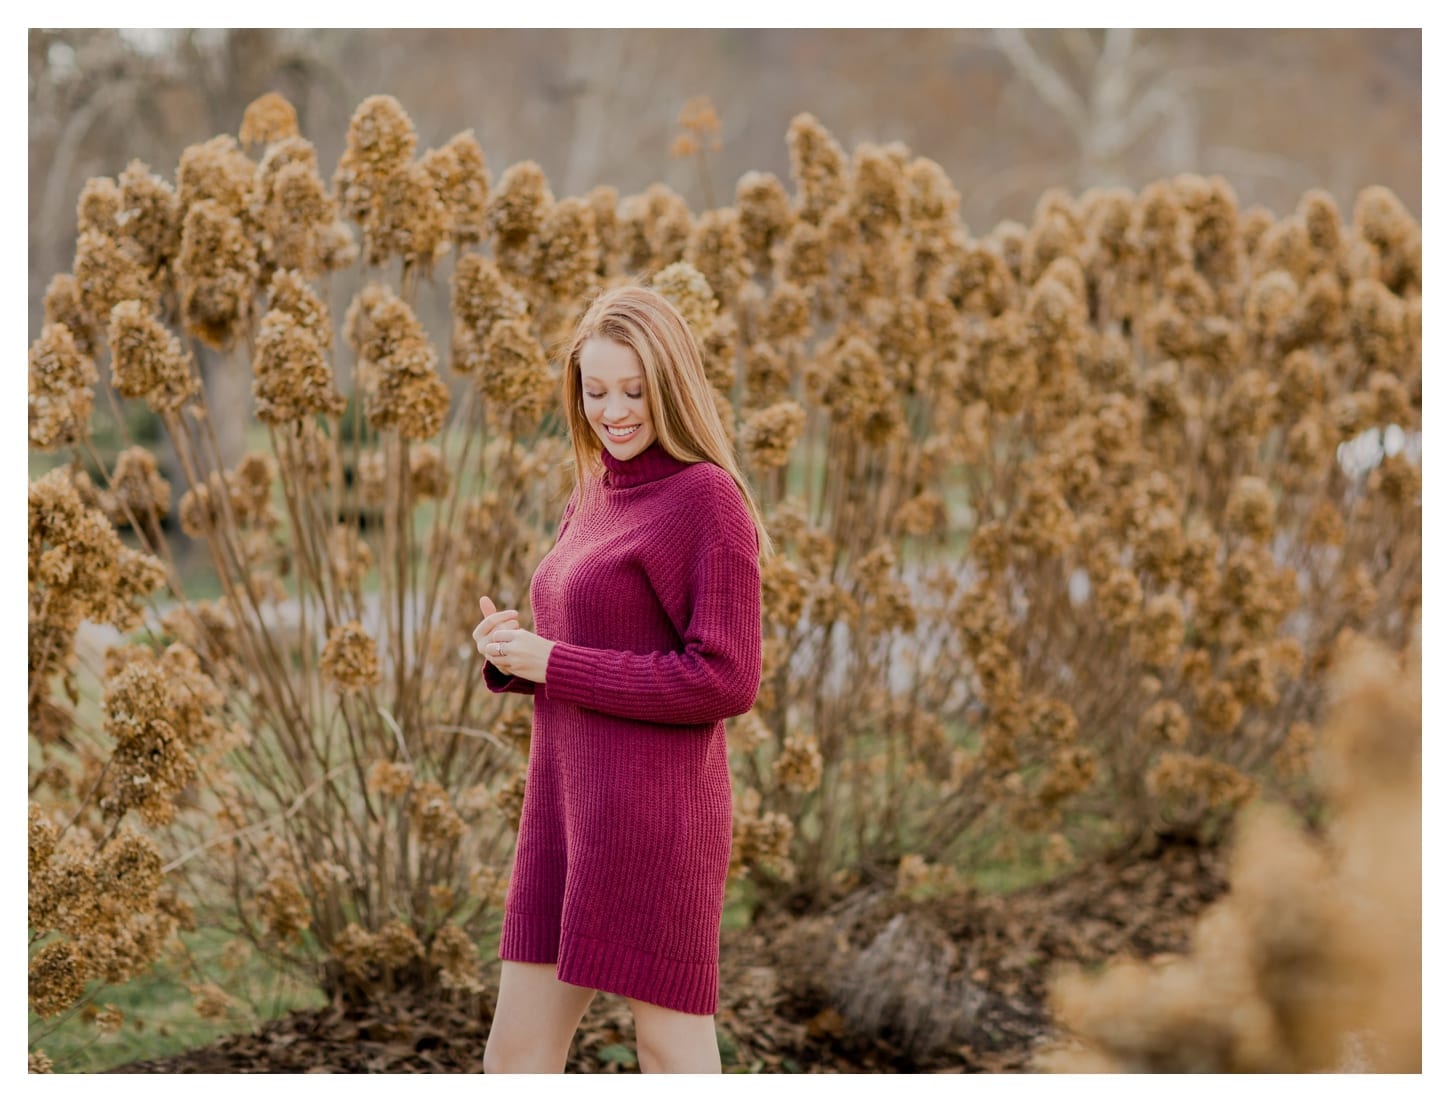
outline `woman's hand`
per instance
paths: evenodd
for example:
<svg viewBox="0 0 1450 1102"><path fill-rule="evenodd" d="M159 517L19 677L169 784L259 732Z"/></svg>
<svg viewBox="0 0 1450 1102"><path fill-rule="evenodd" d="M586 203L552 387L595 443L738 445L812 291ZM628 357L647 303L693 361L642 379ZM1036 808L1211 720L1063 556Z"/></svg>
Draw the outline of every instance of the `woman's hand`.
<svg viewBox="0 0 1450 1102"><path fill-rule="evenodd" d="M498 627L511 622L516 627L519 615L516 609L498 611L489 597L481 596L479 602L480 610L485 618L475 627L472 634L480 654L492 661L497 651L489 645L493 642L493 633Z"/></svg>
<svg viewBox="0 0 1450 1102"><path fill-rule="evenodd" d="M504 673L525 678L540 684L544 683L548 657L553 648L554 643L520 627L517 610L498 611L486 595L480 598L480 609L485 617L474 630L473 635L480 653L490 662Z"/></svg>

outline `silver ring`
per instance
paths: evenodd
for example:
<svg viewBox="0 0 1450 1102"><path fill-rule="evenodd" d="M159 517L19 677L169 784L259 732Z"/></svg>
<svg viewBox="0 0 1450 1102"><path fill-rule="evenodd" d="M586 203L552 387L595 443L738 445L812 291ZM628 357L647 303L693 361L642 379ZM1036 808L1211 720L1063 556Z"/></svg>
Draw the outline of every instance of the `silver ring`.
<svg viewBox="0 0 1450 1102"><path fill-rule="evenodd" d="M504 655L503 642L497 643L498 653L499 657Z"/></svg>

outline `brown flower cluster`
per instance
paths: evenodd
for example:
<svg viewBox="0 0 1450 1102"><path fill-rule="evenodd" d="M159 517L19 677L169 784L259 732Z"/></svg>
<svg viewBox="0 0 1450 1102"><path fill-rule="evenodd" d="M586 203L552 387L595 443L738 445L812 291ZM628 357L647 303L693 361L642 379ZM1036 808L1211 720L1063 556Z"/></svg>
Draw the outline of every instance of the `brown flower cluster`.
<svg viewBox="0 0 1450 1102"><path fill-rule="evenodd" d="M359 378L366 393L365 411L369 424L376 429L395 428L404 440L423 440L439 434L451 402L449 390L437 372L437 356L413 310L389 290L375 284L358 293L345 320L345 335L359 357Z"/></svg>
<svg viewBox="0 0 1450 1102"><path fill-rule="evenodd" d="M174 643L161 655L133 654L108 677L103 698L104 729L115 745L108 767L108 790L100 806L117 817L133 807L149 825L168 824L176 815L175 799L196 776L196 751L218 737L222 728L218 716L224 697L209 675L202 671L198 655L183 644Z"/></svg>
<svg viewBox="0 0 1450 1102"><path fill-rule="evenodd" d="M334 627L330 632L320 658L320 669L325 680L341 693L353 693L380 684L382 675L375 640L362 627L359 621L354 620Z"/></svg>
<svg viewBox="0 0 1450 1102"><path fill-rule="evenodd" d="M311 329L299 323L292 315L280 310L271 310L262 320L255 347L253 394L257 404L257 417L265 423L275 425L299 420L313 414L340 415L346 402L334 387L331 368Z"/></svg>
<svg viewBox="0 0 1450 1102"><path fill-rule="evenodd" d="M443 787L435 782L424 782L413 789L409 811L411 822L421 841L428 845L441 846L457 840L464 831L464 822Z"/></svg>
<svg viewBox="0 0 1450 1102"><path fill-rule="evenodd" d="M29 352L28 398L30 448L51 451L90 440L95 385L99 378L93 361L81 350L67 324L45 324Z"/></svg>
<svg viewBox="0 0 1450 1102"><path fill-rule="evenodd" d="M731 878L739 877L748 871L759 870L778 880L791 881L797 871L790 855L795 831L791 820L781 813L772 811L761 812L761 794L753 788L747 790L739 797L733 821L733 835L729 874Z"/></svg>
<svg viewBox="0 0 1450 1102"><path fill-rule="evenodd" d="M108 335L112 356L112 384L122 396L143 398L151 408L159 412L174 412L200 391L200 382L193 376L189 357L183 354L178 338L156 318L148 313L144 304L134 299L119 302L111 313Z"/></svg>
<svg viewBox="0 0 1450 1102"><path fill-rule="evenodd" d="M773 769L776 779L786 790L802 794L814 791L819 785L822 777L823 761L818 742L814 736L805 732L797 731L787 737L773 764Z"/></svg>
<svg viewBox="0 0 1450 1102"><path fill-rule="evenodd" d="M270 937L283 944L294 943L300 940L301 934L311 926L313 918L310 904L302 887L290 873L280 870L268 876L257 889L253 902L258 917Z"/></svg>
<svg viewBox="0 0 1450 1102"><path fill-rule="evenodd" d="M214 348L230 349L251 323L257 284L261 274L258 249L241 217L248 192L244 190L235 208L213 198L201 198L187 205L176 269L181 292L181 313L186 329Z"/></svg>
<svg viewBox="0 0 1450 1102"><path fill-rule="evenodd" d="M743 447L751 463L761 470L773 470L786 465L804 427L806 415L804 408L795 400L787 399L752 413L747 419L742 441Z"/></svg>
<svg viewBox="0 0 1450 1102"><path fill-rule="evenodd" d="M101 844L79 827L72 827L64 838L55 823L32 804L30 812L28 923L34 943L44 942L31 956L29 967L29 999L31 1010L42 1017L52 1017L72 1007L86 992L91 980L115 984L137 975L155 961L179 924L161 899L161 858L153 842L126 826Z"/></svg>
<svg viewBox="0 0 1450 1102"><path fill-rule="evenodd" d="M87 619L129 630L140 621L139 600L159 588L166 576L162 565L152 557L125 547L101 510L83 503L69 468L56 468L31 485L29 495L28 563L29 573L29 677L31 686L46 686L52 673L65 665L81 620Z"/></svg>
<svg viewBox="0 0 1450 1102"><path fill-rule="evenodd" d="M339 225L337 206L320 177L315 150L311 143L296 134L278 139L268 146L257 166L255 182L250 197L247 217L256 228L260 273L267 280L273 271L293 271L312 277L335 266L329 263L329 240Z"/></svg>

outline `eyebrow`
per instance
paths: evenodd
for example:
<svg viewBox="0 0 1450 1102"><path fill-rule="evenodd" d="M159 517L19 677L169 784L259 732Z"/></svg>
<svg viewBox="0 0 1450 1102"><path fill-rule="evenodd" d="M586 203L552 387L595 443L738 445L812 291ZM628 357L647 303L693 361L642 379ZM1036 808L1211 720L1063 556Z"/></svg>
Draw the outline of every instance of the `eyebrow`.
<svg viewBox="0 0 1450 1102"><path fill-rule="evenodd" d="M636 375L619 380L624 383L639 382L642 376ZM584 376L584 381L589 382L602 383L605 381L593 376Z"/></svg>

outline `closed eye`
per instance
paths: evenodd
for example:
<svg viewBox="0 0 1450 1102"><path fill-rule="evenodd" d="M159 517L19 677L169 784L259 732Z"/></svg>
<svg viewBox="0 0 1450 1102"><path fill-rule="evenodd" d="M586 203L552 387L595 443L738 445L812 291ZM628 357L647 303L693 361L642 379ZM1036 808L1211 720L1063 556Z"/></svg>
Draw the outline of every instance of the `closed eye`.
<svg viewBox="0 0 1450 1102"><path fill-rule="evenodd" d="M598 400L602 399L606 396L603 394L597 394L586 392L586 396L591 399ZM626 397L631 400L638 400L642 397L642 393L638 394L627 394Z"/></svg>

